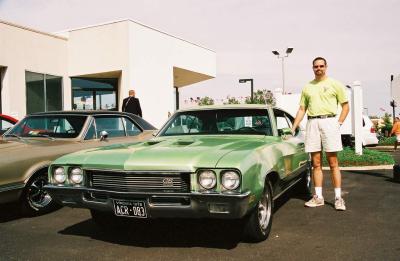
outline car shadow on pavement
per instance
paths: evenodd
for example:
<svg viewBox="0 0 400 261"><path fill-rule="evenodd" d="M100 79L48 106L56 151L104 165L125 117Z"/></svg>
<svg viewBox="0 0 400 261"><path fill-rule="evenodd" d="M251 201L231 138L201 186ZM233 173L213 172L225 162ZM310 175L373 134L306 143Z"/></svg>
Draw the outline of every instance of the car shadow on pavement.
<svg viewBox="0 0 400 261"><path fill-rule="evenodd" d="M117 220L107 228L101 228L96 225L93 220L89 219L65 228L57 233L65 235L70 235L88 237L94 239L122 245L142 247L202 247L222 249L234 249L241 241L242 221L238 220L186 219L174 219L136 220L125 218Z"/></svg>
<svg viewBox="0 0 400 261"><path fill-rule="evenodd" d="M20 204L18 203L13 203L0 204L0 223L4 223L22 218L24 217L21 212Z"/></svg>
<svg viewBox="0 0 400 261"><path fill-rule="evenodd" d="M391 173L393 173L392 170L386 170L388 171L384 173L380 172L377 172L373 170L365 171L360 171L356 170L358 171L347 171L356 174L366 175L378 178L381 178L388 182L397 183L399 183L394 180L393 176L389 176L394 174Z"/></svg>

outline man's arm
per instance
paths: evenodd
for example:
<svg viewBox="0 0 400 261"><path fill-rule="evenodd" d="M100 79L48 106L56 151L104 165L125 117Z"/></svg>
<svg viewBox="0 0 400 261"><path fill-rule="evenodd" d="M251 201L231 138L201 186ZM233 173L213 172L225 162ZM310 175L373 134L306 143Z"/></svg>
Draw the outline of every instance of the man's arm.
<svg viewBox="0 0 400 261"><path fill-rule="evenodd" d="M140 104L139 99L137 99L138 113L139 116L142 117L142 112Z"/></svg>
<svg viewBox="0 0 400 261"><path fill-rule="evenodd" d="M122 112L125 112L125 110L127 98L126 97L123 101L122 106Z"/></svg>
<svg viewBox="0 0 400 261"><path fill-rule="evenodd" d="M306 108L304 106L300 106L297 112L292 128L292 133L295 133L296 130L299 125L299 124L302 120L303 119L306 112Z"/></svg>
<svg viewBox="0 0 400 261"><path fill-rule="evenodd" d="M340 125L342 125L346 118L349 112L349 106L348 102L346 102L341 104L342 108L341 115L340 113L339 119L338 121Z"/></svg>

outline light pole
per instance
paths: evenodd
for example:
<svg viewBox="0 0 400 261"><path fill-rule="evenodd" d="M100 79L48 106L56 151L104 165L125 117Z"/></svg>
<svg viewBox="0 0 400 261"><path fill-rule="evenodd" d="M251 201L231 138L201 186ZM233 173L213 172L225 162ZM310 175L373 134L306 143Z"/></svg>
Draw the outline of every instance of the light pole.
<svg viewBox="0 0 400 261"><path fill-rule="evenodd" d="M390 77L390 83L391 95L391 99L390 106L392 106L393 110L393 124L395 121L396 116L395 113L395 107L397 106L395 101L393 95L392 83L394 79L394 77L392 74Z"/></svg>
<svg viewBox="0 0 400 261"><path fill-rule="evenodd" d="M252 104L253 102L253 79L239 79L239 83L245 83L249 81L251 84L251 97L250 95Z"/></svg>
<svg viewBox="0 0 400 261"><path fill-rule="evenodd" d="M282 63L282 79L283 85L282 94L285 94L285 82L284 65L284 58L288 57L291 52L292 54L292 52L294 48L290 47L289 46L286 50L286 54L284 55L279 55L281 54L277 51L276 50L272 51L273 54L277 56L278 59L281 59Z"/></svg>

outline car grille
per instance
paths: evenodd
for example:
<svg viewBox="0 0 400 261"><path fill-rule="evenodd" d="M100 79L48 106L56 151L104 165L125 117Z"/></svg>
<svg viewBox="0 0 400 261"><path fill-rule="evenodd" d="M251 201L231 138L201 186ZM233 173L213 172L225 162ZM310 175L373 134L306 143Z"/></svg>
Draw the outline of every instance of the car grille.
<svg viewBox="0 0 400 261"><path fill-rule="evenodd" d="M128 172L89 170L85 170L89 180L89 185L91 188L108 190L112 191L131 192L177 192L182 193L190 191L190 173L173 172L175 173L167 172Z"/></svg>

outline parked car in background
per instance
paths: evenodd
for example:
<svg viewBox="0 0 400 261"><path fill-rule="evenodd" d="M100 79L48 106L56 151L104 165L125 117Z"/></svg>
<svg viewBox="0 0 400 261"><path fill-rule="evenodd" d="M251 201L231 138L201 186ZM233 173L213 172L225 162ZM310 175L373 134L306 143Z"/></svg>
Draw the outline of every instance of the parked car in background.
<svg viewBox="0 0 400 261"><path fill-rule="evenodd" d="M310 176L309 156L304 150L304 142L298 135L292 136L291 128L294 118L283 110L262 105L227 105L221 106L200 107L177 111L161 129L155 138L141 143L122 144L86 150L66 155L54 161L49 168L49 183L45 187L56 201L66 206L86 208L90 209L93 220L103 228L113 224L115 216L138 218L142 219L163 217L170 218L180 217L201 218L244 219L244 232L247 239L254 241L265 240L270 232L274 210L273 202L287 190L300 182L299 188L309 194Z"/></svg>
<svg viewBox="0 0 400 261"><path fill-rule="evenodd" d="M362 145L365 146L374 146L378 145L379 140L378 139L375 127L373 123L369 117L365 115L363 115L363 123L362 134L363 132L362 139Z"/></svg>
<svg viewBox="0 0 400 261"><path fill-rule="evenodd" d="M30 114L5 133L0 141L0 203L22 200L22 207L25 213L32 215L45 213L53 209L57 206L51 197L42 187L48 182L47 168L53 160L65 154L84 149L108 145L116 143L123 143L143 140L152 137L155 127L136 115L128 113L105 111L65 111L63 112L49 112Z"/></svg>
<svg viewBox="0 0 400 261"><path fill-rule="evenodd" d="M10 116L2 114L0 114L0 135L4 134L4 133L18 122L18 120Z"/></svg>

